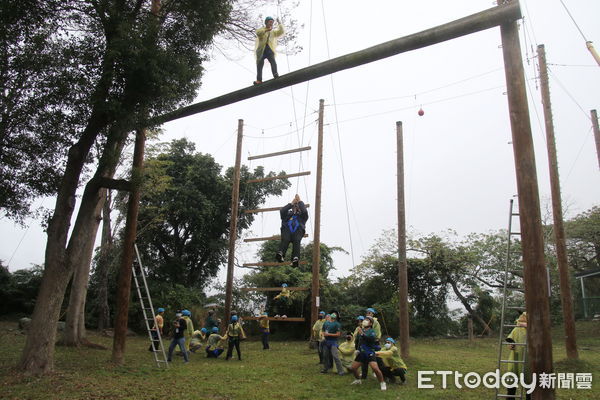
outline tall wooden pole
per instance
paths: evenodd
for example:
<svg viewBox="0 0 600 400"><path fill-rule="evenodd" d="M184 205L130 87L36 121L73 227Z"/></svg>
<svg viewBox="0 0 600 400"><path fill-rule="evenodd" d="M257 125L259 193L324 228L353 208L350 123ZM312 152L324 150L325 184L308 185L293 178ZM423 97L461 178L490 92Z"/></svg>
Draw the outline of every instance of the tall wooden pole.
<svg viewBox="0 0 600 400"><path fill-rule="evenodd" d="M578 353L576 341L575 319L574 317L570 282L565 233L564 228L560 185L554 129L545 51L544 44L537 47L540 75L540 81L544 114L551 189L555 244L559 274L560 288L565 334L565 342L567 357L571 359L578 359Z"/></svg>
<svg viewBox="0 0 600 400"><path fill-rule="evenodd" d="M319 293L320 287L319 283L320 269L320 233L322 178L323 154L323 142L324 100L320 98L319 102L318 125L318 145L317 160L316 183L315 208L314 215L314 232L313 243L312 266L311 303L311 328L318 318L318 309L320 305L320 298Z"/></svg>
<svg viewBox="0 0 600 400"><path fill-rule="evenodd" d="M599 169L600 167L600 132L597 113L595 109L591 111L591 116L596 147L598 161Z"/></svg>
<svg viewBox="0 0 600 400"><path fill-rule="evenodd" d="M398 271L399 305L399 325L401 354L404 359L409 358L409 324L408 301L408 285L407 270L406 247L406 230L405 207L404 172L403 147L403 136L402 121L396 121L397 145L397 202L398 224Z"/></svg>
<svg viewBox="0 0 600 400"><path fill-rule="evenodd" d="M230 220L229 239L228 264L226 286L225 311L225 317L224 322L226 326L229 323L231 311L234 266L235 256L235 245L237 238L237 223L239 204L239 197L240 175L243 132L243 119L238 119L238 131L235 164L233 178L231 208Z"/></svg>
<svg viewBox="0 0 600 400"><path fill-rule="evenodd" d="M143 164L146 134L145 129L137 129L136 134L132 170L132 180L133 188L129 195L125 229L118 281L117 291L113 346L112 355L112 361L119 365L123 364L126 341L131 284L132 269L134 253L134 245L137 233L137 222L141 192L140 187L143 174Z"/></svg>
<svg viewBox="0 0 600 400"><path fill-rule="evenodd" d="M529 364L531 372L536 374L553 372L552 343L550 332L550 315L541 218L535 158L526 91L526 85L519 39L517 21L501 25L501 33L507 88L507 92L519 201L520 224L522 239L522 252L524 268L524 283L526 307L528 314L528 327L527 331ZM533 399L554 399L554 389L537 387Z"/></svg>

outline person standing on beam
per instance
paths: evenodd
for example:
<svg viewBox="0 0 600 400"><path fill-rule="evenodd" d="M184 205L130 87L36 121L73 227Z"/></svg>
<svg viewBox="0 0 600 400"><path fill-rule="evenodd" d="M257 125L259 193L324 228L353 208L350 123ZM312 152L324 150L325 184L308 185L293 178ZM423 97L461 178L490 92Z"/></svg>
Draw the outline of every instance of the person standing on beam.
<svg viewBox="0 0 600 400"><path fill-rule="evenodd" d="M272 17L266 17L265 22L265 26L256 30L255 52L257 63L257 77L254 83L255 85L262 83L262 72L264 64L264 60L267 59L271 66L271 70L274 78L278 78L277 64L275 59L277 43L277 38L283 35L284 31L284 27L277 18L277 28L273 30L274 20Z"/></svg>
<svg viewBox="0 0 600 400"><path fill-rule="evenodd" d="M280 214L282 222L281 229L281 240L279 250L276 255L277 262L283 262L290 243L292 243L292 263L294 267L298 267L300 254L300 244L305 232L305 225L308 218L308 213L304 202L300 200L299 194L296 194L293 201L280 209Z"/></svg>

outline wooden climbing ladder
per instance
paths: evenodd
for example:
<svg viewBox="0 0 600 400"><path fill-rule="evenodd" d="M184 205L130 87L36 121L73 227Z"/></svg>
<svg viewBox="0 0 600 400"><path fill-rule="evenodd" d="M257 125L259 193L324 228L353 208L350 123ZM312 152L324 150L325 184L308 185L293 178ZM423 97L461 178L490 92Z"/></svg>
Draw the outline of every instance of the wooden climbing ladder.
<svg viewBox="0 0 600 400"><path fill-rule="evenodd" d="M317 318L319 303L320 237L320 217L322 169L323 135L323 121L324 101L320 99L319 108L316 194L314 212L313 262L312 269L312 282L311 287L292 287L288 290L297 291L311 291L311 327ZM238 124L238 129L236 157L233 180L229 245L225 306L225 321L229 320L231 312L235 253L235 243L237 239L237 218L239 211L239 196L241 156L243 137L243 120L239 119ZM303 147L247 157L252 160L285 155L310 150L311 146ZM309 170L295 173L250 180L246 183L255 183L279 179L311 175ZM243 264L243 267L272 267L289 265L289 262L256 262ZM281 207L272 207L242 211L247 214L252 213L278 212ZM306 318L300 317L293 317L281 318L269 317L269 321L304 322ZM281 235L243 239L245 242L251 242L271 240L279 240ZM241 291L281 291L281 287L273 288L242 288ZM259 317L248 317L243 318L250 321ZM300 264L307 264L307 261L300 261ZM308 233L303 236L308 238Z"/></svg>

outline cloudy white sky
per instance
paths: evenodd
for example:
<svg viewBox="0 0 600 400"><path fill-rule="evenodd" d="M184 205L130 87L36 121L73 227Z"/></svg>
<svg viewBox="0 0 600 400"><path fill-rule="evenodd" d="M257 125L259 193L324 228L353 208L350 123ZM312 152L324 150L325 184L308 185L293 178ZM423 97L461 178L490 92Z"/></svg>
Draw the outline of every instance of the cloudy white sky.
<svg viewBox="0 0 600 400"><path fill-rule="evenodd" d="M319 98L325 100L325 125L321 240L328 245L344 247L351 255L337 255L335 276L346 276L384 230L396 227L396 121L402 121L404 129L407 226L413 234L456 230L460 235L506 229L509 198L516 194L515 176L499 27L404 54L166 124L162 141L185 137L195 142L199 151L212 154L223 167L234 165L237 119L244 119L243 163L250 166L264 165L267 170L312 171L311 176L292 180L294 186L281 198L269 198L265 207L282 206L297 192L308 203L314 203L317 135L316 118ZM549 203L550 193L543 116L537 77L536 46L543 43L546 47L564 207L569 218L600 203L600 176L589 111L600 108L600 68L585 47L585 41L559 0L521 0L521 5L525 18L519 25L526 76L542 209ZM305 25L298 40L305 50L294 56L277 55L280 74L449 22L494 6L493 1L469 0L442 2L435 0L403 1L303 0L292 16ZM216 49L207 69L197 101L206 100L251 84L256 73L252 53L232 45L226 51L231 57L225 58ZM4 220L0 222L0 257L12 270L43 262L45 238L37 220L24 229ZM596 0L563 0L586 38L600 45L600 3ZM265 236L278 233L278 216L259 215L248 236ZM311 152L249 162L247 156L306 146L314 147ZM241 262L253 262L255 247L240 245ZM276 3L263 14L278 16ZM314 227L310 218L308 226L311 241ZM46 199L43 206L52 207L53 199ZM265 80L272 75L266 62ZM421 118L416 112L422 107L425 113Z"/></svg>

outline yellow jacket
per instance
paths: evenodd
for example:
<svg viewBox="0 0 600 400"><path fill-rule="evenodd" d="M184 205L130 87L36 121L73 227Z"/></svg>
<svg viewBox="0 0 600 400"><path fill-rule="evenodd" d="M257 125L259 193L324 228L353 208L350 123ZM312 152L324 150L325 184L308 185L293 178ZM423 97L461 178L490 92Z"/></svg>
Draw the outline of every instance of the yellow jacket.
<svg viewBox="0 0 600 400"><path fill-rule="evenodd" d="M186 316L181 317L186 321L186 323L187 327L184 333L186 339L185 344L186 349L189 350L189 348L191 340L192 335L194 331L193 323L190 317Z"/></svg>
<svg viewBox="0 0 600 400"><path fill-rule="evenodd" d="M378 341L381 337L381 326L376 317L373 317L373 329L375 332L376 338Z"/></svg>
<svg viewBox="0 0 600 400"><path fill-rule="evenodd" d="M354 338L350 341L345 341L339 345L340 360L342 364L345 368L349 368L354 360L355 356L354 357L355 351Z"/></svg>
<svg viewBox="0 0 600 400"><path fill-rule="evenodd" d="M322 327L325 321L324 319L318 319L315 323L312 328L313 338L313 340L317 340L319 341L323 340L322 333Z"/></svg>
<svg viewBox="0 0 600 400"><path fill-rule="evenodd" d="M278 26L270 31L269 32L265 26L256 30L257 37L255 43L255 52L257 61L261 59L267 43L276 56L277 38L284 34L284 26L279 22Z"/></svg>
<svg viewBox="0 0 600 400"><path fill-rule="evenodd" d="M241 324L238 322L233 323L229 324L226 332L224 336L227 337L238 337L242 339L244 339L246 336Z"/></svg>
<svg viewBox="0 0 600 400"><path fill-rule="evenodd" d="M527 336L526 327L514 327L508 336L508 338L514 340L515 343L526 343ZM508 360L515 361L524 361L524 354L525 346L521 345L515 345L515 349L510 351ZM508 363L508 372L512 372L518 374L523 372L523 363Z"/></svg>
<svg viewBox="0 0 600 400"><path fill-rule="evenodd" d="M394 344L388 350L384 350L376 352L376 356L381 358L385 366L389 367L392 370L398 369L400 368L407 369L407 367L400 355L398 348Z"/></svg>
<svg viewBox="0 0 600 400"><path fill-rule="evenodd" d="M223 341L226 340L226 336L221 336L216 333L214 333L209 336L208 340L209 350L214 350L218 348L222 348L225 346L224 345Z"/></svg>

